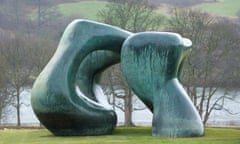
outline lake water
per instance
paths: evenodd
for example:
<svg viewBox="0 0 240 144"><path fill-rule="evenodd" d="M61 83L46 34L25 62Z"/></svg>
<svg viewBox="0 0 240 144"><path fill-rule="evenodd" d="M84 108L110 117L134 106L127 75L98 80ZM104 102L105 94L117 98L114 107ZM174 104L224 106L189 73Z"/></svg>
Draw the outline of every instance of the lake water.
<svg viewBox="0 0 240 144"><path fill-rule="evenodd" d="M213 111L211 115L207 124L207 125L212 126L233 126L240 127L240 90L235 95L235 101L238 101L239 103L238 103L228 100L225 101L225 107L234 113L239 113L234 115L233 115L226 112L222 110L220 111ZM39 121L38 120L34 114L32 108L31 109L30 97L31 89L27 89L21 93L21 102L25 104L21 106L21 111L20 109L21 115L21 123L24 125L39 125ZM135 111L133 113L133 118L132 116L133 122L137 125L151 125L152 117L152 113L147 109L143 109L145 110ZM12 107L10 106L6 109L9 111L8 116L1 120L1 124L14 125L17 123L16 112L16 110ZM122 124L124 120L124 113L118 109L117 108L116 112L118 116L118 125Z"/></svg>

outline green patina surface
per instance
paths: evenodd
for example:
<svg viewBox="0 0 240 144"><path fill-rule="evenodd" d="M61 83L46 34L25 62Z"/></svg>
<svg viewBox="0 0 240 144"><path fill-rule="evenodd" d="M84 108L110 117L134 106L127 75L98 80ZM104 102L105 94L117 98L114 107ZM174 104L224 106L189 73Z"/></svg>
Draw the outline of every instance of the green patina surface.
<svg viewBox="0 0 240 144"><path fill-rule="evenodd" d="M123 42L130 34L130 33L111 26L84 20L76 20L69 25L66 29L55 54L36 80L33 87L31 101L33 109L35 113L44 126L48 128L54 135L92 135L111 134L116 124L116 115L114 111L106 109L96 101L95 95L87 90L92 89L93 81L94 76L103 71L103 69L119 60L119 56L114 53L120 53L121 46ZM83 74L89 74L79 78L76 82L75 79L78 73ZM79 85L79 92L77 94L75 82ZM101 58L94 57L93 59L91 55L97 55ZM97 52L97 50L108 50L101 52ZM81 81L86 82L85 86ZM87 67L83 65L88 65Z"/></svg>
<svg viewBox="0 0 240 144"><path fill-rule="evenodd" d="M33 109L35 113L43 125L55 135L65 136L84 135L100 135L112 133L116 125L116 115L114 111L105 107L101 104L101 100L104 95L98 84L100 75L107 67L120 61L120 54L123 71L129 85L141 99L153 112L153 135L157 136L176 137L184 137L201 136L205 133L202 123L198 114L178 80L181 74L183 63L190 51L186 47L184 39L179 34L171 33L149 32L134 34L112 26L85 20L74 20L66 29L60 42L57 50L52 58L36 80L33 87L31 101Z"/></svg>
<svg viewBox="0 0 240 144"><path fill-rule="evenodd" d="M124 42L121 54L121 62L124 75L129 85L140 98L153 112L153 135L159 136L176 137L185 137L200 136L204 135L204 129L200 118L192 103L184 90L178 80L182 69L183 61L190 51L184 45L183 39L180 35L172 33L150 32L144 32L131 36Z"/></svg>

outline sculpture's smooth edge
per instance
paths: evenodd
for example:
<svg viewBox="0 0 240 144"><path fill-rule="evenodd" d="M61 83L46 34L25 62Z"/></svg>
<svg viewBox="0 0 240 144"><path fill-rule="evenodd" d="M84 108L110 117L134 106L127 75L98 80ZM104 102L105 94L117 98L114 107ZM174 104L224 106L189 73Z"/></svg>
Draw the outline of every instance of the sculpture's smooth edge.
<svg viewBox="0 0 240 144"><path fill-rule="evenodd" d="M55 135L61 136L72 135L96 135L111 134L116 125L116 115L114 111L106 109L98 103L88 99L88 96L71 96L72 94L76 95L75 88L72 86L71 79L74 78L77 70L76 67L83 61L84 57L94 51L104 49L112 50L116 52L120 52L121 45L125 39L130 33L115 27L86 20L76 20L68 25L59 44L59 46L53 57L41 73L35 82L33 87L31 100L33 109L35 113L44 126L48 129ZM83 55L79 57L75 56L80 52L76 52L76 48L83 52ZM84 49L84 47L88 47L91 49ZM111 47L114 41L115 46ZM58 116L59 112L63 116ZM70 58L70 60L66 60L65 58ZM112 48L118 48L116 49L110 49ZM83 38L79 40L78 38ZM56 104L59 105L55 107Z"/></svg>
<svg viewBox="0 0 240 144"><path fill-rule="evenodd" d="M185 107L185 104L187 104L189 109L193 110L191 114L185 113L183 112L179 120L173 121L172 120L173 124L166 118L164 113L160 114L156 109L158 109L159 105L162 105L164 100L170 96L164 97L165 94L162 94L162 97L157 100L149 95L153 91L152 87L157 86L161 88L159 90L164 88L167 83L173 79L178 83L179 83L177 79L180 77L183 65L183 62L190 53L191 49L185 47L184 40L180 35L175 33L159 32L144 32L133 35L126 39L122 47L121 56L121 63L124 76L128 84L139 97L150 109L153 108L153 130L152 132L153 136L170 137L198 137L204 135L204 127L202 123L201 119L199 115L186 93L183 93L183 98L186 99L182 106ZM145 63L148 66L154 65L153 62L161 64L162 61L166 61L167 62L168 58L168 50L171 50L167 48L163 48L163 46L169 46L172 51L174 46L176 50L175 53L173 52L174 55L178 54L179 55L176 59L176 64L171 66L175 67L173 70L173 74L169 75L170 74L168 70L164 70L157 73L162 77L166 76L167 79L163 79L158 82L164 82L158 86L158 83L153 82L154 86L151 83L151 75L153 74L148 74L148 72L144 66ZM181 89L182 92L186 91L178 84L177 89ZM148 92L141 92L148 89L147 84L151 87ZM159 111L163 112L168 106L164 108L161 107ZM175 90L169 87L166 89L170 92ZM155 59L160 59L160 61L148 60L148 58ZM171 114L177 114L179 109L177 109ZM142 84L141 82L147 83L142 87L138 87ZM142 79L141 77L146 75L148 79ZM158 94L158 90L156 93L152 93L153 96ZM180 123L182 121L188 121L190 122ZM156 70L151 69L151 73ZM136 63L139 63L139 66L136 66ZM163 49L158 50L159 48L158 46ZM165 59L161 60L161 59L165 57ZM164 65L168 65L166 62ZM181 93L177 95L181 96ZM173 99L167 102L171 102ZM148 95L148 97L143 96ZM170 125L169 127L165 125ZM138 71L136 72L136 68Z"/></svg>
<svg viewBox="0 0 240 144"><path fill-rule="evenodd" d="M71 129L65 128L67 129L49 128L49 129L54 135L63 136L83 135L97 135L108 134L112 133L113 130L115 126L110 126L106 131L102 129L98 132L97 131L99 130L92 130L94 132L89 132L90 130L88 132L83 130L77 130ZM105 24L97 23L92 21L84 20L76 20L69 24L69 25L67 29L69 29L69 27L73 27L78 24L80 23L85 24L94 23L94 24L103 26L110 27L114 29L119 30L124 33L124 31L126 36L125 39L129 36L131 37L132 33L125 31L115 27L110 26ZM59 47L64 46L72 45L70 41L76 36L76 34L74 30L70 28L70 33L68 30L67 34L64 34L61 41L60 42ZM164 134L166 133L159 134L153 133L153 135L158 136L164 136L171 137L175 137L170 134ZM33 108L35 113L38 115L42 115L40 111L39 113L38 111L35 106L35 108ZM191 45L190 44L188 40L186 44L184 40L183 39L183 43L186 47ZM193 135L182 135L180 134L176 136L177 137L181 137L190 136L190 137ZM66 42L62 39L66 38L68 39ZM59 55L59 48L58 49L56 53L58 53L58 54L55 55ZM144 32L147 33L157 33L155 32ZM112 123L114 124L112 125L116 125L116 121ZM35 89L37 89L39 88L37 85ZM116 117L115 113L114 115L113 113L113 117ZM204 131L203 134L197 136L201 136L204 135ZM92 102L87 100L88 103L90 103ZM42 125L44 125L48 128L50 126L46 126L45 124ZM36 92L34 93L33 91L33 95L37 93ZM72 103L70 99L70 104ZM137 34L133 35L134 36L139 34ZM99 109L103 109L105 108L101 108ZM78 103L73 102L76 104ZM52 62L53 61L49 62L52 63ZM75 27L74 29L76 30ZM86 102L86 99L84 99L85 100ZM97 102L96 104L98 105ZM166 34L168 34L167 32ZM178 35L177 33L176 35ZM35 100L31 100L33 101ZM35 102L31 102L33 103ZM48 114L47 112L46 114ZM105 126L107 126L106 124Z"/></svg>

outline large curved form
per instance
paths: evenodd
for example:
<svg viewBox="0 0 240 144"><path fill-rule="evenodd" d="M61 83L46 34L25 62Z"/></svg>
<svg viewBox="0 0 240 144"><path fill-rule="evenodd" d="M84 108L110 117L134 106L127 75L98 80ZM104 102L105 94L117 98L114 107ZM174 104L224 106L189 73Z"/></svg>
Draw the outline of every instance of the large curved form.
<svg viewBox="0 0 240 144"><path fill-rule="evenodd" d="M114 111L107 107L107 103L104 99L104 95L102 90L98 83L102 72L109 66L119 62L121 56L121 61L123 72L129 85L133 90L148 107L153 113L153 135L157 136L178 137L187 137L200 136L204 135L204 129L200 118L197 112L186 93L179 82L184 62L190 52L191 41L182 37L178 34L173 33L155 32L149 32L134 34L112 26L85 20L74 20L66 29L60 42L57 50L52 58L38 77L33 86L31 99L32 107L40 122L55 135L61 136L86 135L96 135L111 134L116 125L116 115Z"/></svg>
<svg viewBox="0 0 240 144"><path fill-rule="evenodd" d="M191 45L191 41L183 38L179 35L174 33L152 32L144 32L146 33L141 33L131 36L124 42L121 53L121 61L123 73L129 85L140 98L153 112L153 135L157 136L176 137L187 137L200 136L204 135L204 128L201 120L195 108L178 80L181 72L183 61L190 51L187 47Z"/></svg>
<svg viewBox="0 0 240 144"><path fill-rule="evenodd" d="M119 61L119 55L123 41L132 33L130 33L115 27L85 20L74 20L66 29L60 42L57 50L50 61L41 73L35 82L32 91L31 101L33 110L42 124L54 134L59 136L70 135L94 135L111 134L116 125L116 116L115 112L101 105L98 99L99 96L95 95L93 88L97 89L98 76L106 67ZM91 55L96 55L100 58L91 57Z"/></svg>

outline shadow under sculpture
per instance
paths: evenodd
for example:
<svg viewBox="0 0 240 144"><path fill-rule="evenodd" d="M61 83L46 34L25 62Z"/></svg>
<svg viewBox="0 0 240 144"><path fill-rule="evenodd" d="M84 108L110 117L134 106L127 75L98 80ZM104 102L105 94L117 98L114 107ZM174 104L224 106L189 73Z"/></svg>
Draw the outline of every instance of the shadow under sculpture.
<svg viewBox="0 0 240 144"><path fill-rule="evenodd" d="M52 58L36 80L33 87L31 101L33 110L40 121L45 127L55 135L59 136L90 135L98 135L111 134L115 128L117 119L115 113L111 108L107 107L102 90L98 83L102 72L109 66L119 62L121 56L121 62L124 74L129 85L139 97L153 112L153 135L157 136L178 137L183 137L202 136L205 132L199 116L193 105L177 79L180 75L184 60L190 51L184 44L184 40L180 35L172 33L160 33L154 32L134 34L112 26L85 20L74 20L66 29L60 42L57 50Z"/></svg>

